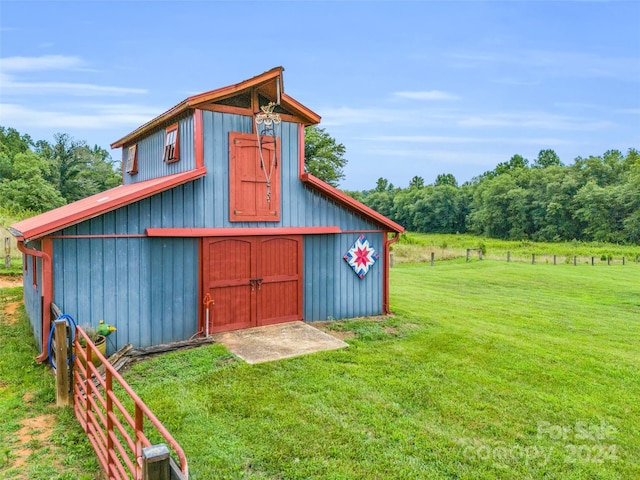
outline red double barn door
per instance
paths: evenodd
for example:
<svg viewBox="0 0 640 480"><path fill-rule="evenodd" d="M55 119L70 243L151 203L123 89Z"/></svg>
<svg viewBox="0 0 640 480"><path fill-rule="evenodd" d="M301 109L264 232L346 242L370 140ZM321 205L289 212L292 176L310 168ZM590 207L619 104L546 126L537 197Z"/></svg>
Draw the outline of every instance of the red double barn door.
<svg viewBox="0 0 640 480"><path fill-rule="evenodd" d="M302 236L259 236L257 237L209 238L203 239L203 269L204 295L209 294L211 301L209 305L209 333L280 323L302 319ZM205 306L205 322L207 309Z"/></svg>

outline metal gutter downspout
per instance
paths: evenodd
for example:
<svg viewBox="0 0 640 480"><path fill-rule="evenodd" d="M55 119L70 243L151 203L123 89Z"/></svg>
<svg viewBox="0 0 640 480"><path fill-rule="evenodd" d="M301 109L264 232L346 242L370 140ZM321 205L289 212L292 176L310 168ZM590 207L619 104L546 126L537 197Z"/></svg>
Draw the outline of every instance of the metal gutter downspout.
<svg viewBox="0 0 640 480"><path fill-rule="evenodd" d="M385 264L383 272L383 314L387 315L391 313L390 309L389 292L389 279L390 246L394 243L399 239L399 232L395 232L395 236L390 239L388 237L388 233L385 233L386 237L384 244L384 252Z"/></svg>
<svg viewBox="0 0 640 480"><path fill-rule="evenodd" d="M41 362L45 361L48 356L48 341L51 324L50 310L53 296L53 288L52 265L51 256L43 251L32 250L26 247L24 239L18 239L17 246L19 251L26 255L34 256L42 259L42 294L43 298L42 315L42 352L36 357L36 361ZM45 245L46 239L43 239L43 250ZM38 273L34 271L34 276Z"/></svg>

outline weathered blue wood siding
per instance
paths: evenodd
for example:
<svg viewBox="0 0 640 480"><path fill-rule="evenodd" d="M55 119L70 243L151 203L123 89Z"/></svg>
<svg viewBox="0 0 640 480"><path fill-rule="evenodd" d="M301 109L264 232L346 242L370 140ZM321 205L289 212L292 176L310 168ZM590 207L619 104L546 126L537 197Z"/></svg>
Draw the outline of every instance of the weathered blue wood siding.
<svg viewBox="0 0 640 480"><path fill-rule="evenodd" d="M304 244L304 320L309 321L348 318L382 314L383 255L383 233L366 233L365 236L380 255L380 259L374 264L363 279L359 278L343 258L343 256L358 237L358 234L316 235L306 236Z"/></svg>
<svg viewBox="0 0 640 480"><path fill-rule="evenodd" d="M196 333L199 308L198 295L201 287L198 283L200 238L149 238L143 236L147 228L237 228L240 237L244 228L337 226L350 233L331 235L306 235L304 241L304 319L308 321L345 318L382 313L383 233L369 232L380 228L305 186L298 178L298 124L286 122L281 123L281 219L277 222L229 222L229 132L251 132L253 119L246 116L203 111L204 162L208 172L205 177L171 189L57 232L53 241L54 269L54 301L81 324L96 325L101 318L119 328L110 338L117 349L129 342L136 346L145 346L188 338ZM180 162L167 166L162 160L164 129L139 141L139 173L127 181L139 181L194 168L192 116L180 120ZM382 257L361 281L342 258L361 230ZM106 235L123 236L116 238L94 238ZM77 235L84 238L63 238Z"/></svg>
<svg viewBox="0 0 640 480"><path fill-rule="evenodd" d="M195 168L194 139L194 117L190 115L179 119L179 161L167 164L163 160L165 137L165 128L160 129L148 136L138 141L138 172L134 175L124 173L124 184L136 183L142 181L191 170ZM123 164L126 164L127 148L122 148Z"/></svg>
<svg viewBox="0 0 640 480"><path fill-rule="evenodd" d="M198 239L180 238L54 238L54 302L75 319L79 325L89 325L96 326L101 319L117 327L117 331L110 336L111 349L121 347L128 343L138 346L145 346L190 338L197 330L198 308Z"/></svg>
<svg viewBox="0 0 640 480"><path fill-rule="evenodd" d="M348 230L361 229L376 229L374 225L304 186L299 179L298 164L299 155L298 134L298 124L282 121L280 130L281 142L281 218L279 222L229 222L229 132L251 133L253 118L244 116L205 111L203 115L204 145L204 161L208 172L205 178L205 194L204 198L206 227L224 228L317 226L334 225Z"/></svg>
<svg viewBox="0 0 640 480"><path fill-rule="evenodd" d="M42 322L40 321L42 313L42 259L35 257L36 272L33 269L33 256L26 256L26 270L23 269L23 294L25 309L30 321L33 331L39 351L42 349ZM41 244L39 241L29 242L28 248L34 250L41 251ZM34 275L37 280L35 289L34 287Z"/></svg>

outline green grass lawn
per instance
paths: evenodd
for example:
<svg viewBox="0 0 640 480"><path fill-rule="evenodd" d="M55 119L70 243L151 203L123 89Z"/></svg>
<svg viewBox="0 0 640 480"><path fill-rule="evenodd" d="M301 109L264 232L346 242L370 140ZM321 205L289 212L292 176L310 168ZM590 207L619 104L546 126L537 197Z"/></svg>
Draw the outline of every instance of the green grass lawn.
<svg viewBox="0 0 640 480"><path fill-rule="evenodd" d="M467 248L484 248L484 259L497 259L506 261L508 251L511 261L531 262L532 254L536 254L536 263L553 263L554 254L558 263L573 263L573 257L576 256L576 263L585 264L591 264L591 257L594 257L594 263L607 265L607 257L611 257L611 264L621 264L624 256L626 263L634 263L640 255L640 245L621 245L606 243L573 241L552 243L546 242L537 242L526 240L504 240L479 237L467 234L425 234L413 232L401 235L399 242L391 247L397 262L421 262L430 261L432 251L437 261L465 257ZM477 252L471 252L471 258L477 259Z"/></svg>
<svg viewBox="0 0 640 480"><path fill-rule="evenodd" d="M93 480L101 476L94 452L76 420L71 408L58 409L55 405L55 378L49 368L35 362L37 353L32 331L22 305L22 287L0 289L0 479L59 480Z"/></svg>
<svg viewBox="0 0 640 480"><path fill-rule="evenodd" d="M635 265L603 267L536 265L487 261L470 263L402 264L391 270L391 300L395 318L338 322L332 328L355 332L348 349L252 366L235 359L221 345L179 352L135 365L125 376L182 445L190 461L191 478L347 479L486 478L628 479L640 477L640 267Z"/></svg>

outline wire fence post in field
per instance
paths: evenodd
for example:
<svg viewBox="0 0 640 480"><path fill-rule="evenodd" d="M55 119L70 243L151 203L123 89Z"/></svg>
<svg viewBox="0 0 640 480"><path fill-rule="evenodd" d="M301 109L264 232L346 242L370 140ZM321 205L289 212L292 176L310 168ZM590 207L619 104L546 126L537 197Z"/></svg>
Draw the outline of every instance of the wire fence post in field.
<svg viewBox="0 0 640 480"><path fill-rule="evenodd" d="M622 260L622 264L624 267L625 263L625 258L623 255Z"/></svg>
<svg viewBox="0 0 640 480"><path fill-rule="evenodd" d="M553 263L554 265L558 264L556 262L556 256L554 253L553 258Z"/></svg>
<svg viewBox="0 0 640 480"><path fill-rule="evenodd" d="M577 264L577 258L575 255L573 258L573 263L575 267Z"/></svg>
<svg viewBox="0 0 640 480"><path fill-rule="evenodd" d="M607 264L610 265L611 260L611 256L607 256Z"/></svg>
<svg viewBox="0 0 640 480"><path fill-rule="evenodd" d="M389 252L389 264L390 268L393 268L394 266L394 255L392 251L390 254Z"/></svg>
<svg viewBox="0 0 640 480"><path fill-rule="evenodd" d="M535 253L532 253L532 264L535 264Z"/></svg>
<svg viewBox="0 0 640 480"><path fill-rule="evenodd" d="M510 251L507 251L507 262L510 262Z"/></svg>
<svg viewBox="0 0 640 480"><path fill-rule="evenodd" d="M466 262L469 262L470 250L468 247L466 250ZM637 264L637 260L636 258L636 262Z"/></svg>
<svg viewBox="0 0 640 480"><path fill-rule="evenodd" d="M481 247L479 250L478 248L479 256L479 260L482 260L483 258L483 252Z"/></svg>
<svg viewBox="0 0 640 480"><path fill-rule="evenodd" d="M10 268L11 264L11 249L10 238L5 236L4 240L5 260L4 262L5 268Z"/></svg>
<svg viewBox="0 0 640 480"><path fill-rule="evenodd" d="M434 256L435 256L434 252L431 252L431 266L434 266Z"/></svg>
<svg viewBox="0 0 640 480"><path fill-rule="evenodd" d="M595 264L595 257L592 256L591 259L591 265L594 266Z"/></svg>

